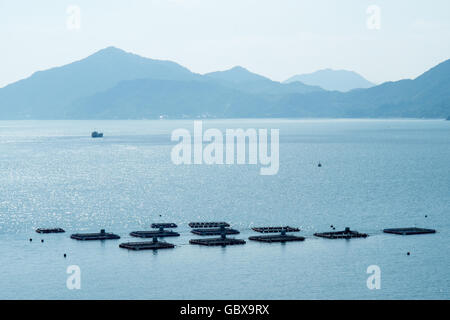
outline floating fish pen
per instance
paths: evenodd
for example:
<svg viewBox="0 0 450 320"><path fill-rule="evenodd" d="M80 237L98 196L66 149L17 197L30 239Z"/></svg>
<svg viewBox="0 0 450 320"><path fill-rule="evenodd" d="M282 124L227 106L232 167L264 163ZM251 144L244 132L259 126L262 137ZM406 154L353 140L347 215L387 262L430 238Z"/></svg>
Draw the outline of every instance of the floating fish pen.
<svg viewBox="0 0 450 320"><path fill-rule="evenodd" d="M198 229L196 234L207 235L218 234L222 237L216 238L194 239L190 240L190 244L195 244L207 246L218 246L237 245L246 244L245 240L231 238L227 238L226 235L231 233L235 234L235 232L239 233L237 230L225 228L230 226L229 224L224 222L209 222L205 223L190 223L189 226L201 226L204 228L216 228L214 229L209 229L210 233L207 234L208 229Z"/></svg>
<svg viewBox="0 0 450 320"><path fill-rule="evenodd" d="M166 228L177 228L177 225L174 223L153 223L151 227L160 230L154 231L134 231L130 233L131 236L136 237L144 238L163 237L167 237L180 236L180 234L176 232L168 230L163 230Z"/></svg>
<svg viewBox="0 0 450 320"><path fill-rule="evenodd" d="M253 227L252 230L253 230L260 233L279 233L283 231L283 230L286 232L299 232L300 230L299 228L295 228L287 226L285 227Z"/></svg>
<svg viewBox="0 0 450 320"><path fill-rule="evenodd" d="M383 232L386 233L402 235L410 235L427 234L436 233L436 230L432 229L419 228L413 227L409 227L411 228L396 228L384 229Z"/></svg>
<svg viewBox="0 0 450 320"><path fill-rule="evenodd" d="M120 239L120 236L117 235L112 233L106 233L104 229L103 229L98 233L92 233L76 234L72 234L71 237L72 239L81 240L105 240L116 239Z"/></svg>
<svg viewBox="0 0 450 320"><path fill-rule="evenodd" d="M60 228L39 228L35 230L38 233L46 234L49 233L64 233L65 231L64 229Z"/></svg>
<svg viewBox="0 0 450 320"><path fill-rule="evenodd" d="M296 232L300 231L300 229L287 226L285 227L258 227L252 228L254 231L262 233L275 233L279 232L280 234L275 235L253 236L249 237L249 240L264 242L272 243L273 242L281 242L304 241L306 238L298 236L287 235L286 232Z"/></svg>
<svg viewBox="0 0 450 320"><path fill-rule="evenodd" d="M241 233L237 230L224 227L226 226L222 226L219 228L214 228L198 229L194 229L190 231L194 234L204 236L220 235L224 234L229 235L237 234Z"/></svg>
<svg viewBox="0 0 450 320"><path fill-rule="evenodd" d="M134 231L129 234L134 237L144 238L163 237L167 237L180 236L180 234L176 232L163 230L164 231Z"/></svg>
<svg viewBox="0 0 450 320"><path fill-rule="evenodd" d="M160 229L163 228L161 229L168 228L177 228L177 225L174 223L152 223L151 228L156 228Z"/></svg>
<svg viewBox="0 0 450 320"><path fill-rule="evenodd" d="M175 247L176 246L170 243L164 242L159 242L155 236L152 241L138 242L134 242L122 243L118 246L121 248L125 248L125 249L138 251L139 250L153 250L166 249L170 249Z"/></svg>
<svg viewBox="0 0 450 320"><path fill-rule="evenodd" d="M368 235L364 233L358 233L360 232L350 230L350 228L346 227L344 231L330 232L318 233L314 233L315 236L324 238L333 239L342 239L361 238L366 238Z"/></svg>
<svg viewBox="0 0 450 320"><path fill-rule="evenodd" d="M230 225L228 223L224 222L192 222L188 224L191 228L219 228L223 226L224 227L230 227Z"/></svg>
<svg viewBox="0 0 450 320"><path fill-rule="evenodd" d="M306 238L300 236L286 235L268 235L264 236L253 236L249 237L249 240L264 242L272 243L273 242L285 242L300 241L304 241L305 239Z"/></svg>
<svg viewBox="0 0 450 320"><path fill-rule="evenodd" d="M230 238L225 238L221 237L219 238L215 238L197 239L193 239L188 242L191 244L195 244L207 246L217 246L238 245L242 245L246 243L245 240Z"/></svg>

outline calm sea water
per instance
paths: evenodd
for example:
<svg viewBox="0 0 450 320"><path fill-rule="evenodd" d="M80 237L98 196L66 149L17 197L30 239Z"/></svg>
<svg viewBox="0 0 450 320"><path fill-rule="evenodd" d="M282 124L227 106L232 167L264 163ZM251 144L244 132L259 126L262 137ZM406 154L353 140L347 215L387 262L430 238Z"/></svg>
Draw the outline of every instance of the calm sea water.
<svg viewBox="0 0 450 320"><path fill-rule="evenodd" d="M204 128L280 128L280 170L276 176L261 176L256 165L175 166L170 159L171 148L170 133L175 128L193 128L193 121L0 121L0 299L110 299L450 299L450 122L411 120L209 120L204 122ZM189 233L188 221L225 220L242 232L236 238L246 239L253 234L251 226L288 225L301 227L305 242L281 244L265 244L250 242L242 246L208 248L189 245L189 239L198 237ZM181 237L165 239L177 245L171 250L131 252L118 247L119 243L136 239L128 235L129 231L148 230L151 222L176 222ZM315 238L313 232L330 231L330 224L341 230L347 226L370 235L367 239L331 240ZM81 242L69 238L71 233L97 231L103 227L122 236L120 240ZM381 233L383 228L407 226L429 227L437 229L437 234L405 237ZM68 265L78 265L81 270L81 290L69 290L66 286ZM381 290L368 290L366 268L377 264L381 270ZM66 234L40 235L33 231L38 227L63 227ZM90 139L90 132L96 129L105 132L104 139Z"/></svg>

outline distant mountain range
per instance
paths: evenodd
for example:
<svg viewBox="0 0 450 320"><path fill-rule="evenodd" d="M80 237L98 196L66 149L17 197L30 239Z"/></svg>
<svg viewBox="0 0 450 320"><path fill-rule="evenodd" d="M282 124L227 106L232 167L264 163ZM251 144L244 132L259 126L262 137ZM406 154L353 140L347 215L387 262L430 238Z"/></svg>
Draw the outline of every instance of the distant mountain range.
<svg viewBox="0 0 450 320"><path fill-rule="evenodd" d="M262 76L251 72L244 68L239 66L237 66L229 70L223 71L219 71L205 74L205 77L216 80L220 84L240 90L248 93L270 95L274 95L296 93L307 93L323 91L320 87L307 85L300 82L294 82L287 84L273 81L268 78Z"/></svg>
<svg viewBox="0 0 450 320"><path fill-rule="evenodd" d="M375 85L357 73L352 71L341 70L323 69L325 70L320 70L313 73L298 75L296 75L286 80L285 83L290 83L296 81L298 81L308 85L318 86L326 90L346 92L354 89L369 88Z"/></svg>
<svg viewBox="0 0 450 320"><path fill-rule="evenodd" d="M276 82L240 67L199 75L174 62L149 59L109 46L86 58L64 66L34 73L31 77L0 88L0 119L150 119L163 117L172 118L301 117L402 117L445 118L450 115L450 60L445 61L414 80L405 80L386 83L366 89L356 89L348 92L326 91L323 83L319 86L296 81L285 83Z"/></svg>

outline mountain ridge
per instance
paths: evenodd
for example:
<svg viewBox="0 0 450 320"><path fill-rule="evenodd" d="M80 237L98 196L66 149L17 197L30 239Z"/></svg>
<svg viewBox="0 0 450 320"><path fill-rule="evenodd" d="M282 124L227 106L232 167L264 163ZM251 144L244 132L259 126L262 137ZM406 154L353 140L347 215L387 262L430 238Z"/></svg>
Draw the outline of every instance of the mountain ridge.
<svg viewBox="0 0 450 320"><path fill-rule="evenodd" d="M109 47L94 53L83 59L64 65L33 73L30 77L15 82L0 89L0 104L14 106L15 118L43 118L55 115L60 115L59 108L68 107L76 100L84 96L88 96L111 88L120 81L141 78L184 79L194 79L200 77L178 64L169 61L148 59L135 54L129 53L114 47ZM33 104L39 106L38 113L34 112Z"/></svg>
<svg viewBox="0 0 450 320"><path fill-rule="evenodd" d="M446 118L450 113L450 59L440 63L416 78L384 83L365 89L355 89L348 92L329 91L299 82L281 83L257 74L239 66L226 70L199 75L172 61L150 59L109 46L85 58L66 65L36 72L29 77L0 88L0 119L128 119L157 118L165 114L168 118L225 117L328 117L332 118L349 117L403 117Z"/></svg>
<svg viewBox="0 0 450 320"><path fill-rule="evenodd" d="M365 89L374 86L375 84L369 81L359 74L353 71L345 70L334 70L330 68L322 69L311 73L295 75L283 82L287 83L295 81L299 81L308 85L315 85L329 91L336 91L347 92L356 89Z"/></svg>
<svg viewBox="0 0 450 320"><path fill-rule="evenodd" d="M275 81L268 78L252 72L241 66L236 66L230 69L222 71L211 72L204 75L205 77L210 78L224 85L250 93L268 95L280 95L290 93L306 93L324 90L317 86L311 86L300 83L288 83L288 84Z"/></svg>

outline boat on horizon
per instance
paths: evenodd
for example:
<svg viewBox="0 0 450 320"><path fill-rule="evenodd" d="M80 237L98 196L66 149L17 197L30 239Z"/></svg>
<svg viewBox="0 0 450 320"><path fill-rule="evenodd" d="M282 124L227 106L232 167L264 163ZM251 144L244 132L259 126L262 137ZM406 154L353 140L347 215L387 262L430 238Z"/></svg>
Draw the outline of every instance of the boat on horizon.
<svg viewBox="0 0 450 320"><path fill-rule="evenodd" d="M103 133L100 133L96 131L94 131L91 133L91 137L94 138L101 138L103 137Z"/></svg>

